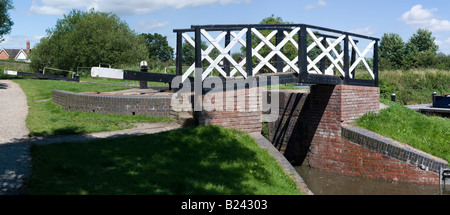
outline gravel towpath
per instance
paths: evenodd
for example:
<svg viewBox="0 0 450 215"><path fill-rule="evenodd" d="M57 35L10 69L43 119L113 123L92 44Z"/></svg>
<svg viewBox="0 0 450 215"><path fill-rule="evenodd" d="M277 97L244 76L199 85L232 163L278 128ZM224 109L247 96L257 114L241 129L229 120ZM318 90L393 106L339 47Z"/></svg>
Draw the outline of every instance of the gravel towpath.
<svg viewBox="0 0 450 215"><path fill-rule="evenodd" d="M9 80L0 80L0 194L18 194L22 192L23 186L23 180L31 173L30 143L24 140L26 139L29 132L26 126L25 121L28 112L28 108L26 96L19 85Z"/></svg>
<svg viewBox="0 0 450 215"><path fill-rule="evenodd" d="M76 142L100 139L151 134L181 128L181 125L174 123L154 123L150 124L144 123L140 123L134 124L134 128L124 130L108 132L102 132L89 134L41 137L28 137L29 131L26 126L25 122L28 112L28 108L26 96L19 85L9 80L0 80L0 195L17 195L24 194L24 181L31 175L32 171L30 148L32 144L42 145L61 142Z"/></svg>

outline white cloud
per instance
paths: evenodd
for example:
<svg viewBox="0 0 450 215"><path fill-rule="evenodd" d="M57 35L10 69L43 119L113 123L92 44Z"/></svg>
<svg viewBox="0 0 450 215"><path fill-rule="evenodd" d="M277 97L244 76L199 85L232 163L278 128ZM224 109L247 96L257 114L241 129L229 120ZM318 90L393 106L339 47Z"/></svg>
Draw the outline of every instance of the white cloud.
<svg viewBox="0 0 450 215"><path fill-rule="evenodd" d="M223 5L234 3L235 4L247 2L247 3L252 0L125 0L70 0L66 1L56 0L33 0L32 6L30 8L30 12L35 14L54 15L61 15L67 12L71 9L84 8L87 10L93 8L98 11L115 13L119 15L139 15L146 14L168 7L179 9L187 7L194 7L204 5L216 4L217 3Z"/></svg>
<svg viewBox="0 0 450 215"><path fill-rule="evenodd" d="M2 48L21 49L25 49L26 47L26 42L29 41L30 41L31 49L35 44L39 43L40 39L44 36L35 36L31 37L20 35L7 35L9 36L4 36L5 39L6 40L1 43L0 42L0 47Z"/></svg>
<svg viewBox="0 0 450 215"><path fill-rule="evenodd" d="M374 34L375 32L371 26L363 28L362 28L350 30L350 32L357 34L365 35L370 36Z"/></svg>
<svg viewBox="0 0 450 215"><path fill-rule="evenodd" d="M442 31L450 31L450 21L442 19L436 18L434 14L432 14L438 10L437 8L429 9L425 9L422 5L418 4L418 5L413 6L410 10L404 13L400 18L400 20L404 22L408 25L415 27L427 28L428 29L435 32Z"/></svg>
<svg viewBox="0 0 450 215"><path fill-rule="evenodd" d="M88 0L67 0L63 1L59 0L33 0L31 6L29 10L31 14L52 15L57 16L61 16L67 12L72 9L79 8L88 8L87 6L92 1Z"/></svg>
<svg viewBox="0 0 450 215"><path fill-rule="evenodd" d="M138 22L136 26L134 26L134 29L138 32L150 32L156 29L164 27L169 25L171 23L167 22L160 22L155 20L151 20L142 20Z"/></svg>
<svg viewBox="0 0 450 215"><path fill-rule="evenodd" d="M314 9L314 8L327 6L327 2L323 0L319 0L318 2L306 5L305 7L304 5L304 9L307 10Z"/></svg>
<svg viewBox="0 0 450 215"><path fill-rule="evenodd" d="M448 39L442 40L437 40L436 38L435 42L437 46L438 44L440 51L448 54L450 50L450 37L446 38Z"/></svg>

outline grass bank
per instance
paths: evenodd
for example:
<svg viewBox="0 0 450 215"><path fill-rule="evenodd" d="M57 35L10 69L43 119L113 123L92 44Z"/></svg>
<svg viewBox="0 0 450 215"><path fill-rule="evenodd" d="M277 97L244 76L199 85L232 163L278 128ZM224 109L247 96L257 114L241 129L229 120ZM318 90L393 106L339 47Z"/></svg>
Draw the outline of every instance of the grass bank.
<svg viewBox="0 0 450 215"><path fill-rule="evenodd" d="M74 134L107 131L126 129L132 127L131 123L144 122L170 121L170 118L166 117L129 116L125 116L112 114L104 115L96 113L87 113L79 111L72 112L66 111L61 107L51 102L52 90L63 90L76 93L81 92L102 92L128 89L125 87L121 87L102 85L95 85L60 81L25 78L26 79L13 79L23 90L26 94L29 108L29 113L26 120L26 124L30 131L30 136L58 135L67 134Z"/></svg>
<svg viewBox="0 0 450 215"><path fill-rule="evenodd" d="M260 148L254 140L245 133L216 126L200 126L170 131L156 134L107 140L100 140L81 143L63 143L32 147L32 161L34 169L33 174L26 183L29 194L94 194L123 194L127 195L146 194L182 195L195 194L233 194L250 195L301 194L293 180L285 174L274 158L265 150Z"/></svg>
<svg viewBox="0 0 450 215"><path fill-rule="evenodd" d="M386 109L380 110L379 114L371 113L365 115L359 118L356 122L357 125L382 135L410 145L415 148L444 159L450 163L450 119L438 117L429 117L396 103L384 100L383 103L387 103L390 107Z"/></svg>

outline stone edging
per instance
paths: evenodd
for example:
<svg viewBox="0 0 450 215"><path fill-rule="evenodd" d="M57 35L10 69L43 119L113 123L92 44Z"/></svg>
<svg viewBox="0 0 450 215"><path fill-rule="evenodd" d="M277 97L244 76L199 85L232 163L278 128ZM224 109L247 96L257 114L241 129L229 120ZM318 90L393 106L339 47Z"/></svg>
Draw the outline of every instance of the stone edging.
<svg viewBox="0 0 450 215"><path fill-rule="evenodd" d="M86 112L94 112L104 114L136 115L156 116L167 117L170 115L170 108L171 96L119 96L97 95L75 93L58 90L54 90L52 93L52 99L55 104L62 106L65 110L72 111L80 110Z"/></svg>
<svg viewBox="0 0 450 215"><path fill-rule="evenodd" d="M346 124L345 123L342 127L341 137L345 139L369 149L375 151L384 155L410 164L418 167L422 169L422 170L431 171L436 173L440 173L440 167L445 168L448 166L448 162L442 159L429 154L414 148L408 145L380 135L371 131L358 127Z"/></svg>

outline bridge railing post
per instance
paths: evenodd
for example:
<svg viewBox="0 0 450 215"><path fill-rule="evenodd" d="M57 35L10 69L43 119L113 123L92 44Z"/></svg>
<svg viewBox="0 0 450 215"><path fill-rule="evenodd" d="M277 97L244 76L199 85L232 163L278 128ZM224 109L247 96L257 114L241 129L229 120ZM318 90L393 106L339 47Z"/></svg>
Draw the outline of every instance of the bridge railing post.
<svg viewBox="0 0 450 215"><path fill-rule="evenodd" d="M349 84L350 80L350 74L349 67L350 69L349 62L349 38L348 40L349 35L345 35L344 42L344 73L345 75L344 80L344 84Z"/></svg>
<svg viewBox="0 0 450 215"><path fill-rule="evenodd" d="M374 45L373 63L374 80L374 86L378 87L379 83L378 65L378 41L376 41Z"/></svg>
<svg viewBox="0 0 450 215"><path fill-rule="evenodd" d="M248 30L246 34L246 67L247 77L249 77L253 76L253 72L252 49L252 31L251 27L248 27Z"/></svg>
<svg viewBox="0 0 450 215"><path fill-rule="evenodd" d="M182 74L182 33L181 31L177 31L176 34L177 34L177 38L176 55L176 74L177 76L181 76Z"/></svg>
<svg viewBox="0 0 450 215"><path fill-rule="evenodd" d="M227 77L230 77L230 61L226 58L222 61L224 61L224 69ZM225 31L227 32L225 38L225 49L230 44L231 38L231 31L229 30ZM229 56L231 53L232 52L228 52Z"/></svg>
<svg viewBox="0 0 450 215"><path fill-rule="evenodd" d="M299 78L298 82L306 82L308 74L307 67L308 63L307 62L307 35L306 26L301 24L298 39L299 48L298 51L298 67L300 71Z"/></svg>
<svg viewBox="0 0 450 215"><path fill-rule="evenodd" d="M283 71L283 62L284 62L281 57L277 54L275 60L276 70L277 68L277 73L282 73ZM282 41L284 37L284 30L280 28L281 29L277 29L276 39L276 43L275 46L278 46ZM281 53L283 53L283 46L280 50Z"/></svg>
<svg viewBox="0 0 450 215"><path fill-rule="evenodd" d="M202 38L201 29L199 28L195 28L195 60L194 81L194 111L202 111L202 93L203 81L202 74L203 76L202 61L202 43L201 36Z"/></svg>

